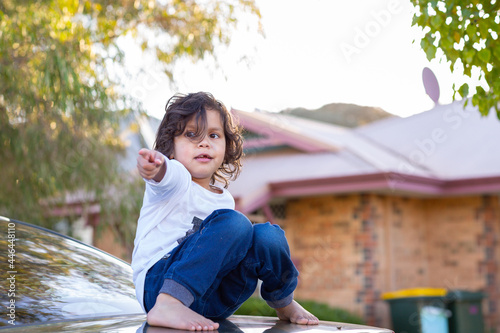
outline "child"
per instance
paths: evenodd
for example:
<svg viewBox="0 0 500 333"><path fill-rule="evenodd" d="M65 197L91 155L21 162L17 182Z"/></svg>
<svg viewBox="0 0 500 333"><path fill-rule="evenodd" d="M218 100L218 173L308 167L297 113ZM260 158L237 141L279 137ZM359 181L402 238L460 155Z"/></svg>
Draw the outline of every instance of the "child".
<svg viewBox="0 0 500 333"><path fill-rule="evenodd" d="M154 150L140 149L137 161L138 170L146 182L144 199L138 224L132 261L137 297L147 314L147 321L150 325L189 330L216 330L220 325L210 319L227 319L255 290L258 279L263 280L261 294L270 306L276 309L278 318L300 324L317 324L319 320L293 300L293 292L296 286L298 273L290 259L288 245L283 232L278 226L267 223L254 225L242 214L234 210L234 200L227 190L228 181L238 175L241 166L242 140L239 128L234 124L231 115L223 105L207 93L195 93L184 96L176 95L168 101L165 115L159 127ZM216 187L216 181L224 183L224 188Z"/></svg>

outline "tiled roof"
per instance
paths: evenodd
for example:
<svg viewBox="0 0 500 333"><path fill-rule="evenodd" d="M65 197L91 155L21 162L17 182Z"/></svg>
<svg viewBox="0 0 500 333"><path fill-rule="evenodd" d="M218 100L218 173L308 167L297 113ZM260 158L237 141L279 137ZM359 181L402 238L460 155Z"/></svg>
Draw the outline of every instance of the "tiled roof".
<svg viewBox="0 0 500 333"><path fill-rule="evenodd" d="M232 110L246 129L266 136L269 140L261 140L266 144L285 144L293 148L279 153L253 153L245 158L243 172L229 189L238 200L241 211L250 211L274 195L310 195L317 191L324 193L328 192L371 191L426 195L452 195L493 191L500 191L500 122L492 111L489 117L482 117L474 107L463 108L460 102L448 105L440 105L429 111L407 118L389 118L355 129L351 129L287 115L262 112L248 112Z"/></svg>
<svg viewBox="0 0 500 333"><path fill-rule="evenodd" d="M496 176L500 176L500 123L493 109L487 117L482 117L477 109L469 106L464 109L462 102L456 102L448 105L438 105L434 109L406 118L397 118L384 120L356 129L355 132L403 159L406 164L422 167L428 170L438 178L445 180Z"/></svg>

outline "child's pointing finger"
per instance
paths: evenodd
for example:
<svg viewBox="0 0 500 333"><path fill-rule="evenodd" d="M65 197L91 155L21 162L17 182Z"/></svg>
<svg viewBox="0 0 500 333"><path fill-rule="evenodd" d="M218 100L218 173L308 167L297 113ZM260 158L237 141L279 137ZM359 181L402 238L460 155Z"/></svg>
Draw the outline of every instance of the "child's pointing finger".
<svg viewBox="0 0 500 333"><path fill-rule="evenodd" d="M149 162L154 163L157 167L161 165L164 161L164 159L163 155L159 152L154 150L150 150Z"/></svg>
<svg viewBox="0 0 500 333"><path fill-rule="evenodd" d="M149 149L143 148L138 151L140 152L138 152L141 157L151 162L154 162L151 159L152 155Z"/></svg>
<svg viewBox="0 0 500 333"><path fill-rule="evenodd" d="M161 166L161 165L164 161L164 159L162 155L160 154L155 154L156 156L154 158L154 162L156 166Z"/></svg>
<svg viewBox="0 0 500 333"><path fill-rule="evenodd" d="M164 162L162 160L158 159L156 159L155 162L156 166L162 166L160 165Z"/></svg>
<svg viewBox="0 0 500 333"><path fill-rule="evenodd" d="M145 160L149 163L154 163L155 167L161 166L164 162L164 158L162 154L156 151L147 149L143 148L139 150L139 155Z"/></svg>

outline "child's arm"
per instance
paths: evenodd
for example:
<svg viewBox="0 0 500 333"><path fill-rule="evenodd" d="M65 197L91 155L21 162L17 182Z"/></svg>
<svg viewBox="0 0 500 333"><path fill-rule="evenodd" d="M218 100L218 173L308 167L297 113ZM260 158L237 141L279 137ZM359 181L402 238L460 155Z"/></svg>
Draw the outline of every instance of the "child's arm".
<svg viewBox="0 0 500 333"><path fill-rule="evenodd" d="M137 167L140 174L144 179L152 179L157 182L160 182L163 178L166 172L166 167L165 158L160 152L143 148L139 151L139 155L137 158Z"/></svg>

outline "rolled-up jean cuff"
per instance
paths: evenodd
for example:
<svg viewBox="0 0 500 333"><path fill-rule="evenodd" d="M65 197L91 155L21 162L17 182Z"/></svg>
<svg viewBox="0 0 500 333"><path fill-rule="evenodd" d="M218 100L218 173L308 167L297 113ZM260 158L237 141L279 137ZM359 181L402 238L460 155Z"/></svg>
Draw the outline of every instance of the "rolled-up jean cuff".
<svg viewBox="0 0 500 333"><path fill-rule="evenodd" d="M290 304L293 300L293 293L283 299L275 301L267 301L266 299L266 302L270 307L275 308L281 308L286 306Z"/></svg>
<svg viewBox="0 0 500 333"><path fill-rule="evenodd" d="M185 306L189 307L194 301L194 297L190 291L187 288L175 281L170 279L165 279L163 284L159 292L161 293L165 293L177 299L182 302Z"/></svg>

